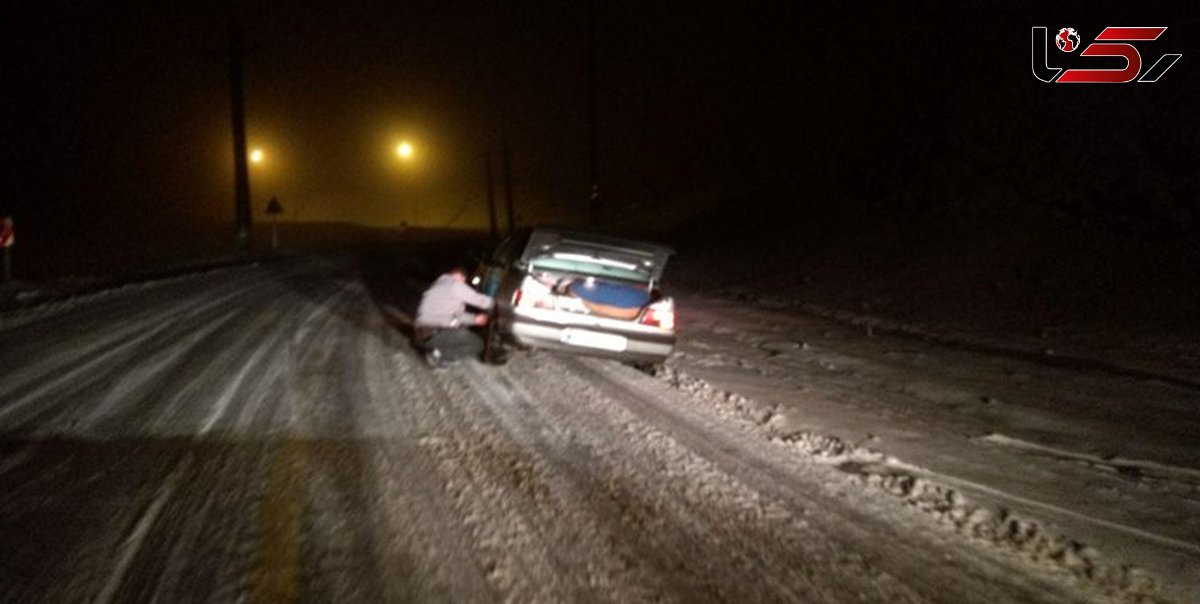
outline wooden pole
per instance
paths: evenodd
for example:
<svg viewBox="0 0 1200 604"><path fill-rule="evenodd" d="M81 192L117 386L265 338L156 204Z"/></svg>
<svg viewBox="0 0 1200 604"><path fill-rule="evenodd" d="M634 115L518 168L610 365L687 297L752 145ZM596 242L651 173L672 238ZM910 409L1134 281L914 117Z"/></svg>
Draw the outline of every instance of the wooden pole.
<svg viewBox="0 0 1200 604"><path fill-rule="evenodd" d="M235 189L235 203L236 241L243 251L249 251L251 246L251 196L249 178L245 124L245 100L243 70L243 53L239 27L235 17L230 17L229 66L231 105L231 122L233 138Z"/></svg>
<svg viewBox="0 0 1200 604"><path fill-rule="evenodd" d="M512 196L511 169L510 170L509 152L507 146L502 152L502 165L505 193L506 210L508 229L508 234L512 234L516 229L514 202Z"/></svg>
<svg viewBox="0 0 1200 604"><path fill-rule="evenodd" d="M499 237L498 233L497 214L494 192L494 185L491 164L491 152L485 152L483 156L486 172L487 203L488 205L490 235L493 240L497 240Z"/></svg>

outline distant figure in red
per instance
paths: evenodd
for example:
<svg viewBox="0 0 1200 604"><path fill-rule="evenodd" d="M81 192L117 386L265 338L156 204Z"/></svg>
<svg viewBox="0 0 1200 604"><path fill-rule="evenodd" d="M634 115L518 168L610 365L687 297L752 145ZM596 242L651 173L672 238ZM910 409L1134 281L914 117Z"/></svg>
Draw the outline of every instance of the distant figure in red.
<svg viewBox="0 0 1200 604"><path fill-rule="evenodd" d="M11 249L14 244L15 238L14 224L11 217L4 217L0 225L0 246L3 250L3 268L2 277L3 283L7 284L12 279L11 256Z"/></svg>
<svg viewBox="0 0 1200 604"><path fill-rule="evenodd" d="M0 246L9 247L13 244L14 238L14 225L12 217L4 217L2 221L0 221Z"/></svg>

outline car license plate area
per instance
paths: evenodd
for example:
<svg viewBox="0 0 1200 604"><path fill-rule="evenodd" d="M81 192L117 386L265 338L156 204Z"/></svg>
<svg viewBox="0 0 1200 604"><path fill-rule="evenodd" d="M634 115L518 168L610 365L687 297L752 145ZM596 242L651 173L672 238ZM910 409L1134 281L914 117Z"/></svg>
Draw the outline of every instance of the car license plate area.
<svg viewBox="0 0 1200 604"><path fill-rule="evenodd" d="M628 342L626 337L612 334L601 333L593 331L573 328L567 328L562 331L560 341L567 345L584 347L616 352L622 352L626 350Z"/></svg>

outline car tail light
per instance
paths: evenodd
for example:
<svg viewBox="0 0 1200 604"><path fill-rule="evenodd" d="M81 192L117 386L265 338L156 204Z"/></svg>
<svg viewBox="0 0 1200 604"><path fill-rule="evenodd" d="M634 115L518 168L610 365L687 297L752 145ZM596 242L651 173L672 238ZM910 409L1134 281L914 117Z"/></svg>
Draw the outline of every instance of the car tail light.
<svg viewBox="0 0 1200 604"><path fill-rule="evenodd" d="M549 287L534 279L526 278L520 287L514 293L512 303L513 307L540 308L551 309L555 308L554 299L554 295Z"/></svg>
<svg viewBox="0 0 1200 604"><path fill-rule="evenodd" d="M649 306L643 315L640 323L666 330L674 330L675 326L675 317L673 299L667 298Z"/></svg>

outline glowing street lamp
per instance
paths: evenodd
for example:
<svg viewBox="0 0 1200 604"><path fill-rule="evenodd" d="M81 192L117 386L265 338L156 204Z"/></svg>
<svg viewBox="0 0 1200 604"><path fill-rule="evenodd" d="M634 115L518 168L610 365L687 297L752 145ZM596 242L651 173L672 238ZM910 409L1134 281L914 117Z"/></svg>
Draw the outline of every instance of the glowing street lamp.
<svg viewBox="0 0 1200 604"><path fill-rule="evenodd" d="M396 148L396 155L402 160L407 160L411 159L414 153L414 147L408 142L400 142Z"/></svg>
<svg viewBox="0 0 1200 604"><path fill-rule="evenodd" d="M251 163L257 164L261 164L264 160L265 156L264 151L260 148L256 148L251 150L249 154L249 159Z"/></svg>

